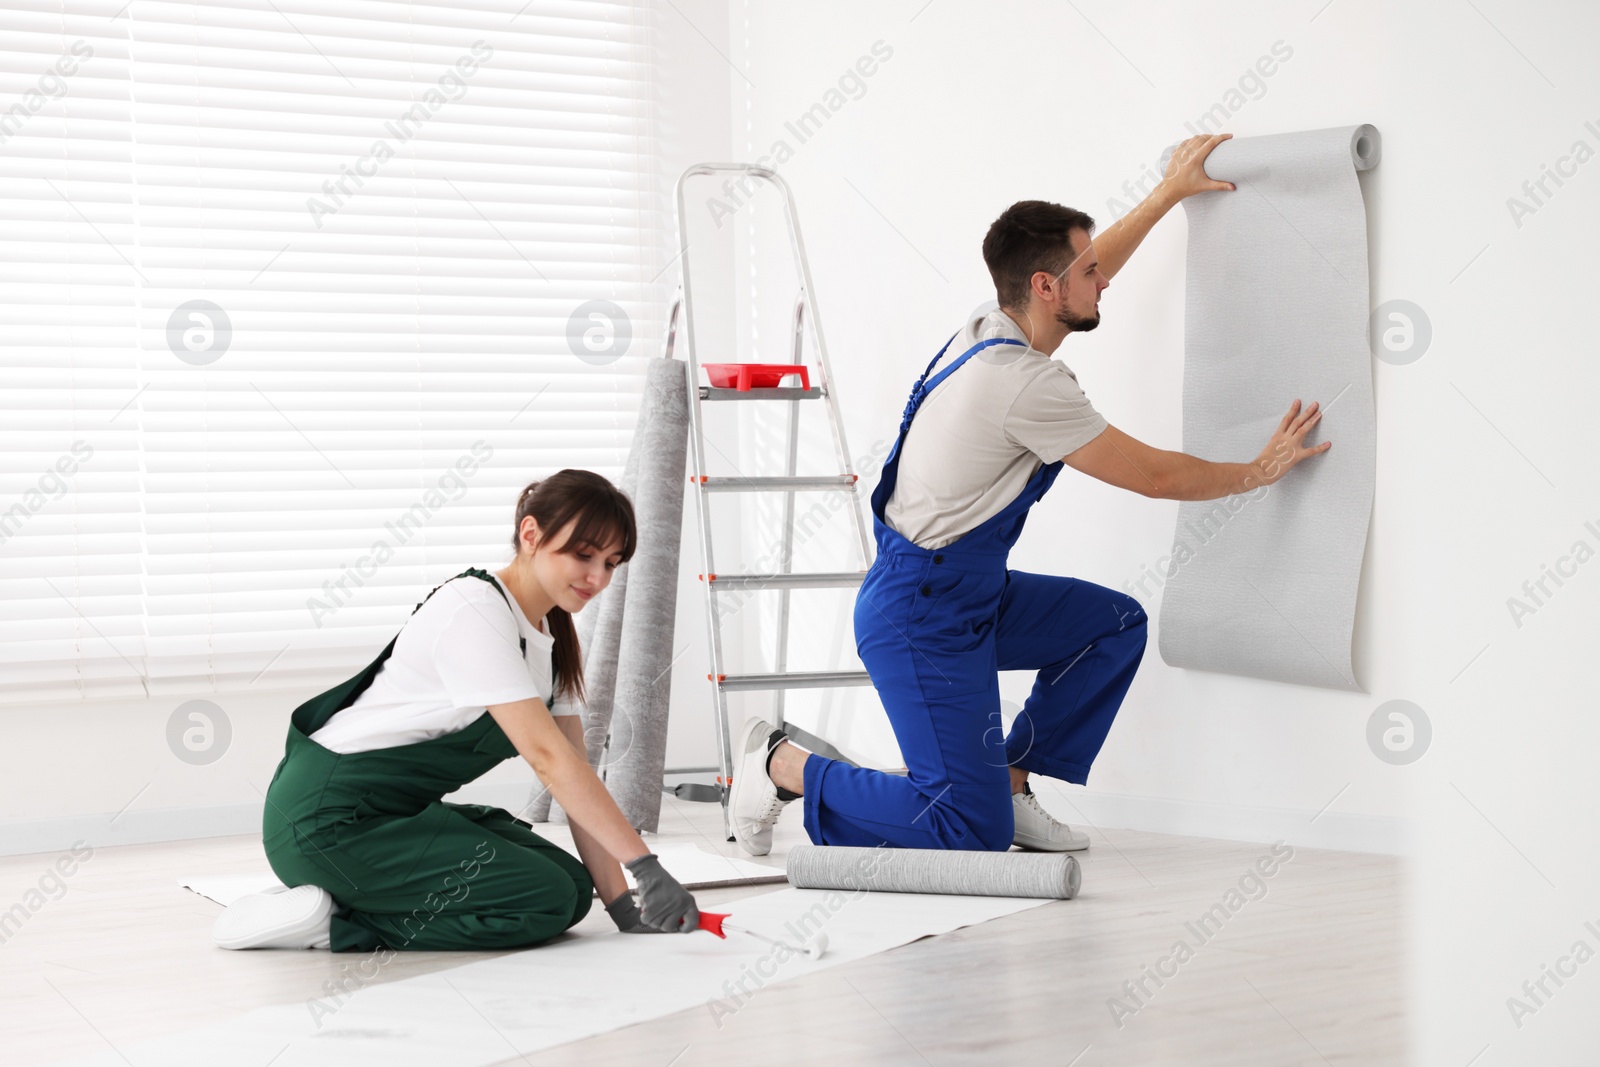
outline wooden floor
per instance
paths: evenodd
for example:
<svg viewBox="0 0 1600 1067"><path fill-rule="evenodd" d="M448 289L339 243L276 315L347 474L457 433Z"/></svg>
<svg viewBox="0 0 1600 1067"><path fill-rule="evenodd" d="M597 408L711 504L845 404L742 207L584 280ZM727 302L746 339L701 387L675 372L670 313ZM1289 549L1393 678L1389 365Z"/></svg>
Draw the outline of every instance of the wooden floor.
<svg viewBox="0 0 1600 1067"><path fill-rule="evenodd" d="M735 1014L717 1019L709 1009L689 1010L507 1063L684 1067L701 1064L865 1064L1196 1065L1405 1064L1402 863L1393 857L1301 849L1258 884L1246 876L1271 847L1084 826L1091 834L1081 895L762 989ZM258 870L264 863L258 837L101 848L60 886L45 882L45 902L0 945L0 1019L6 1065L54 1062L208 1024L265 1004L305 1002L337 973L343 958L324 952L226 952L212 947L208 932L220 908L174 884L180 874ZM707 841L738 855L721 837L718 809L668 798L660 837ZM0 908L26 899L56 856L0 858ZM400 954L378 980L392 981L461 965L494 953ZM797 804L780 822L774 855L804 838ZM697 892L704 907L771 890L769 886ZM1040 799L1060 816L1072 811L1046 782ZM1197 933L1199 919L1216 904L1224 917ZM584 922L610 923L598 907Z"/></svg>

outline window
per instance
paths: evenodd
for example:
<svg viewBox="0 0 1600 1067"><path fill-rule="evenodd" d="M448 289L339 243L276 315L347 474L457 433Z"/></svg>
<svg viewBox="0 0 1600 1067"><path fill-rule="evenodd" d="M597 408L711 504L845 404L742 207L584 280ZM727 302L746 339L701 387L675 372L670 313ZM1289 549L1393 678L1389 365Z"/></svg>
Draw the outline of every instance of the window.
<svg viewBox="0 0 1600 1067"><path fill-rule="evenodd" d="M429 5L371 0L280 0L262 4L72 1L0 13L0 287L0 701L300 687L345 676L375 656L430 587L470 565L496 566L509 554L514 498L527 480L569 465L618 475L632 429L643 365L664 327L667 218L650 126L652 91L645 13L627 4L489 2Z"/></svg>

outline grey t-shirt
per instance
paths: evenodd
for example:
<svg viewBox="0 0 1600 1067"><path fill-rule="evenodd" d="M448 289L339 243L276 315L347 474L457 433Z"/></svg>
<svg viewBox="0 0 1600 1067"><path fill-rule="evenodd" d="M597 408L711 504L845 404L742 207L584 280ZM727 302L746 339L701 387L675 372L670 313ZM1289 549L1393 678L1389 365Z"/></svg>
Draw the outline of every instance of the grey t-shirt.
<svg viewBox="0 0 1600 1067"><path fill-rule="evenodd" d="M1029 346L996 345L979 352L937 386L922 403L902 445L897 485L884 510L888 526L922 548L935 549L947 546L1006 508L1043 464L1056 462L1097 437L1109 424L1092 406L1069 367ZM974 344L1001 336L1027 342L1024 333L1004 311L981 309L973 314L930 374L930 379Z"/></svg>

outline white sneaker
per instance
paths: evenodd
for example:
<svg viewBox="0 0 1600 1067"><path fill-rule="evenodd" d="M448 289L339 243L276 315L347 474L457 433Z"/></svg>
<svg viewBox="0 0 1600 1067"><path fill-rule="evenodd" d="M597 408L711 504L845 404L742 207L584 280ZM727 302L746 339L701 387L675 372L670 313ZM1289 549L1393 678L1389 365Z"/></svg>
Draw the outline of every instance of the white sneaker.
<svg viewBox="0 0 1600 1067"><path fill-rule="evenodd" d="M766 856L771 850L772 829L786 801L778 797L777 788L766 772L769 739L776 727L758 717L748 721L732 752L734 758L732 779L729 785L729 812L735 838L743 849L752 856Z"/></svg>
<svg viewBox="0 0 1600 1067"><path fill-rule="evenodd" d="M312 884L292 888L278 887L243 897L226 907L213 926L214 944L223 949L275 948L298 949L329 947L331 918L335 910L334 898L325 890Z"/></svg>
<svg viewBox="0 0 1600 1067"><path fill-rule="evenodd" d="M1013 843L1025 849L1058 852L1085 850L1090 846L1090 839L1086 834L1076 831L1054 819L1041 805L1025 782L1024 791L1012 795L1015 826Z"/></svg>

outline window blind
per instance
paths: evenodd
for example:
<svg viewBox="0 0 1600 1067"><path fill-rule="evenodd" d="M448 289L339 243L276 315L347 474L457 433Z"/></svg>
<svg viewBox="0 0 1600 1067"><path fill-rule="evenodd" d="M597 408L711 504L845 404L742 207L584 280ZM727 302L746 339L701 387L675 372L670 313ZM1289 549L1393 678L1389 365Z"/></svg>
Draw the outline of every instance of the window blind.
<svg viewBox="0 0 1600 1067"><path fill-rule="evenodd" d="M509 556L514 498L526 481L569 465L617 475L631 434L644 359L663 327L667 225L650 120L652 80L643 10L607 2L427 4L358 0L70 2L0 13L0 89L25 112L0 138L4 424L0 426L0 701L297 687L344 676L376 655L429 588L471 564L494 566Z"/></svg>

